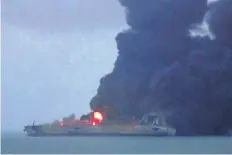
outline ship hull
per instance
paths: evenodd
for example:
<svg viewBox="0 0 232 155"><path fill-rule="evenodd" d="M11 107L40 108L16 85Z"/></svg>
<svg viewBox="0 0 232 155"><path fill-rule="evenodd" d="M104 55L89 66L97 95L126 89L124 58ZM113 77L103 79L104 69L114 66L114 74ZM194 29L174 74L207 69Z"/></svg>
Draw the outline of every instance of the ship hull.
<svg viewBox="0 0 232 155"><path fill-rule="evenodd" d="M39 134L33 133L35 134L27 134L27 136L34 137L75 137L80 136L78 137L82 136L87 137L92 136L90 137L94 136L98 136L102 137L107 136L105 137L114 136L130 136L137 137L154 136L160 137L165 136L169 136L171 135L160 133L49 133Z"/></svg>
<svg viewBox="0 0 232 155"><path fill-rule="evenodd" d="M63 129L58 131L52 130L46 130L39 127L32 127L30 126L23 131L27 133L26 134L27 136L36 137L59 137L82 136L133 136L137 137L142 136L173 136L174 134L174 132L168 131L164 129L160 129L153 131L152 130L148 131L143 130L139 129L127 129L129 128L122 130L124 129L118 129L114 127L113 128L101 127L90 127L92 126L85 128L66 128L66 130Z"/></svg>

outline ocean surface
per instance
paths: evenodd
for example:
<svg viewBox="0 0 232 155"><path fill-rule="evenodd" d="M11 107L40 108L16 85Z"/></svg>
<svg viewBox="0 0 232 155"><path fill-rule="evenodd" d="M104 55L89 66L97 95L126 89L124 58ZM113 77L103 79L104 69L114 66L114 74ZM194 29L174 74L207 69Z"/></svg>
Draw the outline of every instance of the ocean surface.
<svg viewBox="0 0 232 155"><path fill-rule="evenodd" d="M216 153L218 154L225 153L227 154L232 153L232 137L52 137L54 138L48 137L28 137L21 133L2 133L1 142L1 153L22 154L85 154L89 153L90 154L94 153L97 154L119 154L123 153L127 154L152 153L167 153L171 154L173 153L177 154L182 153L196 153L194 154L202 153L206 154L208 153L212 154Z"/></svg>

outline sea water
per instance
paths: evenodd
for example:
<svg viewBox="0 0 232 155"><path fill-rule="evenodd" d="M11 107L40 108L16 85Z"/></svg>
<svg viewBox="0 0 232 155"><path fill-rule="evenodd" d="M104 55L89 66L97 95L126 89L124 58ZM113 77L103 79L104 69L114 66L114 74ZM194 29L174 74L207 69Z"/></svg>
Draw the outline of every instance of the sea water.
<svg viewBox="0 0 232 155"><path fill-rule="evenodd" d="M122 154L120 153L128 154L151 153L155 154L162 153L173 153L177 154L182 153L192 153L196 154L200 153L204 154L208 153L212 154L215 153L219 154L223 153L232 153L232 137L28 137L21 133L2 133L1 142L1 153L22 154L86 154L84 153L93 154Z"/></svg>

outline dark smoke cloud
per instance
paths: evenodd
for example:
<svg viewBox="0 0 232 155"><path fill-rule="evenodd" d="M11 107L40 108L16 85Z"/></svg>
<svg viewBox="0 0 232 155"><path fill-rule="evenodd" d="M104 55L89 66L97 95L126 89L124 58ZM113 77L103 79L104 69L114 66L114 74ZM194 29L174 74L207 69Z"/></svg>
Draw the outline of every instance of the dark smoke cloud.
<svg viewBox="0 0 232 155"><path fill-rule="evenodd" d="M92 98L90 105L92 109L99 108L101 104L112 105L117 108L122 116L135 116L139 118L145 113L153 111L169 112L171 115L167 117L168 123L176 128L179 135L220 134L226 133L228 129L232 127L232 50L230 41L231 39L231 24L232 18L231 14L232 6L230 0L222 0L207 7L207 0L120 0L120 3L125 7L128 25L130 25L130 29L117 35L116 40L119 54L112 72L101 79L97 95ZM217 39L212 40L207 36L190 38L189 31L204 20L206 13L209 26Z"/></svg>
<svg viewBox="0 0 232 155"><path fill-rule="evenodd" d="M232 1L230 0L221 0L217 2L212 4L209 15L209 19L208 19L210 26L211 31L216 35L219 42L225 46L230 46L228 47L232 48L232 10Z"/></svg>
<svg viewBox="0 0 232 155"><path fill-rule="evenodd" d="M133 30L140 29L145 30L145 28L148 28L153 30L160 29L165 30L163 29L168 28L167 30L177 29L179 30L183 28L188 28L190 24L201 22L202 18L205 13L205 12L207 5L207 1L205 0L184 0L148 0L144 1L140 0L119 0L121 4L125 7L126 7L127 15L127 22L131 27Z"/></svg>

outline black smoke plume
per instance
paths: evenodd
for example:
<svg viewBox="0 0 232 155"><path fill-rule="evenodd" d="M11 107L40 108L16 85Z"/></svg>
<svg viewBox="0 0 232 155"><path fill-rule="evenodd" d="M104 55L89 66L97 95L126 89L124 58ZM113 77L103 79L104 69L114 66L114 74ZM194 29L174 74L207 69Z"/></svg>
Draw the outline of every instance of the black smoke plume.
<svg viewBox="0 0 232 155"><path fill-rule="evenodd" d="M109 105L115 107L122 117L127 117L135 116L139 118L145 113L153 111L166 112L172 113L167 118L168 123L176 128L179 135L192 135L225 134L232 125L232 0L221 0L213 4L207 5L207 0L120 0L120 2L125 9L128 24L130 29L118 34L116 38L118 53L119 54L112 72L101 79L97 94L91 100L90 105L92 109L99 108L103 105ZM205 20L209 23L209 28L216 38L212 39L207 36L198 36L192 37L189 31L195 28Z"/></svg>

